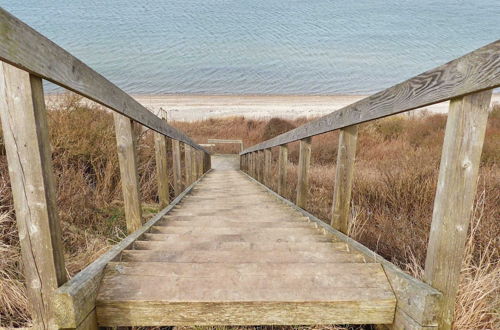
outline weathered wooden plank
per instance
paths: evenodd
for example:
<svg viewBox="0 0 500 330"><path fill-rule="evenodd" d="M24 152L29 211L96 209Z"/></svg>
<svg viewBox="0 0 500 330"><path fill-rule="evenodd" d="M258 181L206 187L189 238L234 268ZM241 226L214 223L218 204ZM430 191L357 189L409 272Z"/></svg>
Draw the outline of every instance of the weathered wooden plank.
<svg viewBox="0 0 500 330"><path fill-rule="evenodd" d="M198 149L205 150L180 131L161 120L122 90L63 49L0 7L0 60L4 61L31 73L77 93L124 115L143 125L163 134L188 144Z"/></svg>
<svg viewBox="0 0 500 330"><path fill-rule="evenodd" d="M197 153L196 149L192 148L191 149L191 178L192 176L193 180L199 180L198 173L196 157L196 153Z"/></svg>
<svg viewBox="0 0 500 330"><path fill-rule="evenodd" d="M181 159L180 142L177 140L172 140L172 149L173 171L173 178L174 182L173 183L175 194L176 196L180 194L182 191L182 180L181 163Z"/></svg>
<svg viewBox="0 0 500 330"><path fill-rule="evenodd" d="M333 250L329 253L323 253L315 251L250 251L243 251L237 255L234 251L186 251L140 250L125 250L122 254L121 261L136 262L174 262L183 263L187 262L194 263L302 263L306 262L317 263L363 263L365 259L359 254L349 253ZM193 238L193 235L189 235L188 238ZM182 240L182 237L178 237L177 240Z"/></svg>
<svg viewBox="0 0 500 330"><path fill-rule="evenodd" d="M256 243L235 241L231 242L220 242L216 241L204 242L190 242L184 240L173 242L159 241L136 241L134 244L134 250L159 250L180 251L191 250L193 251L204 250L208 251L213 250L218 250L236 251L239 253L250 250L265 251L276 251L280 250L293 251L320 251L324 252L335 251L347 251L347 246L345 243L333 242L319 242L315 243L307 242L296 242L292 243L286 242L260 242Z"/></svg>
<svg viewBox="0 0 500 330"><path fill-rule="evenodd" d="M270 186L271 184L271 164L272 156L271 149L265 149L264 152L264 172L263 176L264 182L265 185Z"/></svg>
<svg viewBox="0 0 500 330"><path fill-rule="evenodd" d="M299 153L298 174L297 191L296 204L301 208L305 208L307 203L309 188L309 174L311 151L311 138L307 138L300 141Z"/></svg>
<svg viewBox="0 0 500 330"><path fill-rule="evenodd" d="M244 150L243 154L288 143L349 126L437 103L478 91L494 88L500 86L500 39L494 42L443 65L423 73L378 93L317 119L307 123L290 131L251 147Z"/></svg>
<svg viewBox="0 0 500 330"><path fill-rule="evenodd" d="M379 323L383 320L392 320L395 300L382 269L379 264L345 264L341 267L337 264L269 264L264 267L260 264L247 263L243 264L140 263L121 262L112 264L107 268L103 288L99 295L98 319L100 326L120 324L140 325L179 324L256 324L256 317L258 324L285 324L323 323L328 318L330 322L351 323L364 323L360 320L371 323ZM217 295L204 288L216 288ZM175 281L166 280L165 275ZM155 285L143 285L149 282ZM227 308L232 312L229 316ZM220 278L226 279L221 283Z"/></svg>
<svg viewBox="0 0 500 330"><path fill-rule="evenodd" d="M240 151L243 151L244 147L243 141L240 139L208 139L208 143L211 144L219 143L226 144L240 144Z"/></svg>
<svg viewBox="0 0 500 330"><path fill-rule="evenodd" d="M168 205L170 201L169 186L170 186L169 181L168 167L167 154L167 149L168 139L165 135L155 132L154 141L155 139L155 153L157 177L158 193L159 203L162 208ZM166 120L166 114L162 113L160 116L161 119Z"/></svg>
<svg viewBox="0 0 500 330"><path fill-rule="evenodd" d="M202 176L204 172L203 159L203 151L199 150L197 150L197 163L198 163L197 167L198 173L198 177L200 177Z"/></svg>
<svg viewBox="0 0 500 330"><path fill-rule="evenodd" d="M115 245L108 251L56 290L53 297L53 302L56 314L57 324L59 328L77 328L95 308L95 301L104 270L105 266L110 262L119 260L122 251L131 247L136 240L142 239L145 233L171 211L196 185L200 181L196 181L172 201L170 205L165 208L152 218L138 230L126 237L119 243Z"/></svg>
<svg viewBox="0 0 500 330"><path fill-rule="evenodd" d="M279 148L278 171L278 194L283 196L286 191L287 183L287 179L288 157L288 147L285 143L285 145L280 145Z"/></svg>
<svg viewBox="0 0 500 330"><path fill-rule="evenodd" d="M481 154L486 128L489 107L492 91L488 90L451 100L444 140L430 235L425 267L425 281L443 293L442 308L438 318L440 329L451 329L453 322L455 302L466 239L475 196Z"/></svg>
<svg viewBox="0 0 500 330"><path fill-rule="evenodd" d="M0 63L0 115L7 158L15 210L28 296L31 307L33 320L36 326L41 329L52 329L55 325L55 317L51 302L51 298L56 288L67 280L59 219L56 207L55 184L53 173L46 111L45 107L42 80L6 63Z"/></svg>
<svg viewBox="0 0 500 330"><path fill-rule="evenodd" d="M122 190L124 201L124 206L126 222L128 233L131 233L138 229L142 226L142 215L140 199L136 148L136 137L134 132L132 120L118 113L114 113L115 132L117 144L117 149L119 161L122 186Z"/></svg>
<svg viewBox="0 0 500 330"><path fill-rule="evenodd" d="M191 154L192 156L191 147L188 145L184 145L185 159L185 168L186 184L189 185L193 182L192 169L192 161Z"/></svg>
<svg viewBox="0 0 500 330"><path fill-rule="evenodd" d="M398 267L386 260L382 257L364 246L360 243L343 234L308 212L300 208L292 202L285 199L266 187L262 186L266 190L284 203L302 214L334 237L336 240L347 243L351 250L359 252L365 257L367 262L378 262L382 265L396 296L397 302L396 314L400 310L405 312L410 317L418 323L424 326L437 326L437 316L439 308L439 301L442 296L440 292L429 285L407 274ZM250 180L256 181L249 177Z"/></svg>
<svg viewBox="0 0 500 330"><path fill-rule="evenodd" d="M338 150L336 169L336 174L334 184L334 190L332 208L332 213L331 224L334 228L347 235L349 225L351 194L354 169L354 164L356 149L358 130L358 126L355 125L344 128L340 130Z"/></svg>
<svg viewBox="0 0 500 330"><path fill-rule="evenodd" d="M170 234L148 233L144 235L145 239L158 241L179 242L177 241L187 240L201 242L217 241L222 242L243 242L256 243L264 241L273 242L286 242L290 243L297 242L332 242L332 239L318 233L317 235L309 235L305 236L301 234L295 235L287 233L282 233L277 230L269 232L234 234L230 235L207 233L194 235L192 234Z"/></svg>
<svg viewBox="0 0 500 330"><path fill-rule="evenodd" d="M316 303L278 302L262 303L256 304L255 302L219 303L190 302L182 303L158 303L151 313L151 302L139 301L107 303L98 310L98 326L117 326L123 324L128 324L134 326L162 326L166 324L174 326L183 326L246 325L253 326L257 323L261 325L290 325L345 324L380 324L392 321L394 314L393 302L389 300L379 300L375 302L349 302L351 301Z"/></svg>

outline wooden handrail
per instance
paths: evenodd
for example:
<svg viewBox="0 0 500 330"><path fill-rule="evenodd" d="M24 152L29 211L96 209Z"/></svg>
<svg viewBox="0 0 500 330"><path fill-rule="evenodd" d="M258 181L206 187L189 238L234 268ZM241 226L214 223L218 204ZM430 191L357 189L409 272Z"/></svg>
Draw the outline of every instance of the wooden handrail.
<svg viewBox="0 0 500 330"><path fill-rule="evenodd" d="M289 143L331 131L407 111L441 102L472 93L494 88L500 86L500 39L492 43L436 68L425 72L396 85L296 128L266 141L243 150L240 155Z"/></svg>
<svg viewBox="0 0 500 330"><path fill-rule="evenodd" d="M160 119L125 92L62 48L45 37L0 7L0 60L6 62L35 76L45 79L94 101L131 119L157 132L208 153L204 148L193 141L183 133Z"/></svg>

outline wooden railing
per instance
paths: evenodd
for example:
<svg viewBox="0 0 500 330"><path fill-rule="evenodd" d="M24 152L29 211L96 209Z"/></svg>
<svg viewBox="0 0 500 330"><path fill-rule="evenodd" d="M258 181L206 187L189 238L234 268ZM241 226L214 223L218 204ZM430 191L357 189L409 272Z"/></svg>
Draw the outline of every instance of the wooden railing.
<svg viewBox="0 0 500 330"><path fill-rule="evenodd" d="M161 206L165 207L170 201L167 156L167 143L172 139L173 173L175 195L180 195L185 186L189 186L210 168L210 158L207 151L184 134L145 108L123 91L67 52L28 26L0 8L0 61L0 99L0 112L22 254L26 283L35 327L44 329L63 328L84 328L93 314L95 296L106 260L110 260L117 255L114 249L69 281L66 270L61 238L61 232L56 205L55 189L43 87L43 78L92 100L114 111L114 118L127 228L129 233L137 232L143 225L137 172L136 139L133 128L135 122L155 131L155 143L158 180L158 194ZM181 143L184 147L186 172L185 181L181 176Z"/></svg>
<svg viewBox="0 0 500 330"><path fill-rule="evenodd" d="M416 295L411 307L407 302L409 288L416 288L419 284L410 280L392 266L384 265L398 300L398 306L394 328L426 328L438 325L440 329L451 329L462 258L476 187L481 152L484 139L489 107L493 88L500 86L500 39L466 55L357 102L278 136L246 149L240 154L242 169L258 180L269 186L270 173L271 147L279 147L277 190L282 195L286 187L286 174L288 153L287 144L296 141L300 141L296 203L301 208L305 207L309 190L308 175L311 150L311 140L313 136L336 130L340 131L332 207L331 226L342 233L347 234L358 129L358 124L448 100L450 104L446 128L425 267L425 282L443 294L435 307L430 288L420 288L420 293Z"/></svg>

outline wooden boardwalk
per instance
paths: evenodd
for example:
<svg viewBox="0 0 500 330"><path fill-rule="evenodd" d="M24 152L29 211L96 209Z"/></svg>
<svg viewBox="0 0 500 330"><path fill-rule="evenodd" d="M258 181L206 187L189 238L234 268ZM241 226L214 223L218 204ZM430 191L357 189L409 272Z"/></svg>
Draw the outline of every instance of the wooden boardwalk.
<svg viewBox="0 0 500 330"><path fill-rule="evenodd" d="M346 244L324 234L298 212L282 203L243 173L230 167L226 161L214 161L213 168L182 202L128 250L122 253L121 260L108 264L97 298L97 319L100 326L135 325L139 326L170 325L206 325L229 324L238 325L279 324L392 323L396 300L382 267L377 263L367 263L361 254L349 251Z"/></svg>

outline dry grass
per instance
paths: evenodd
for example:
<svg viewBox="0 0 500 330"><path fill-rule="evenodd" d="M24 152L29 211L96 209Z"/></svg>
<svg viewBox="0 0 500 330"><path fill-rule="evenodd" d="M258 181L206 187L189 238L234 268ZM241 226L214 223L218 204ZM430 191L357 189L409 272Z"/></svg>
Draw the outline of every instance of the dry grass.
<svg viewBox="0 0 500 330"><path fill-rule="evenodd" d="M443 115L393 117L362 125L359 137L353 193L351 235L417 277L422 276L436 184L445 120ZM68 272L74 274L91 262L112 244L125 236L120 184L112 116L99 109L82 105L77 98L69 97L65 104L49 111L54 167L58 183L57 194L64 239ZM490 117L482 160L477 200L463 270L456 310L456 329L485 329L499 328L498 318L500 269L498 244L499 229L500 181L499 161L500 153L500 108L496 108ZM23 326L29 323L19 255L18 239L12 209L5 155L0 137L0 326ZM301 119L288 122L278 119L263 121L235 117L188 123L172 123L200 143L206 143L208 138L243 139L246 146L252 145L290 128L303 124L307 120ZM310 199L306 209L320 218L329 221L338 136L333 132L313 138ZM147 131L138 132L141 191L147 209L153 212L157 196L152 134ZM290 145L289 185L285 195L289 200L295 200L296 166L298 158L298 142ZM239 151L237 145L219 145L214 151L226 153ZM273 159L277 160L277 151L273 150Z"/></svg>

